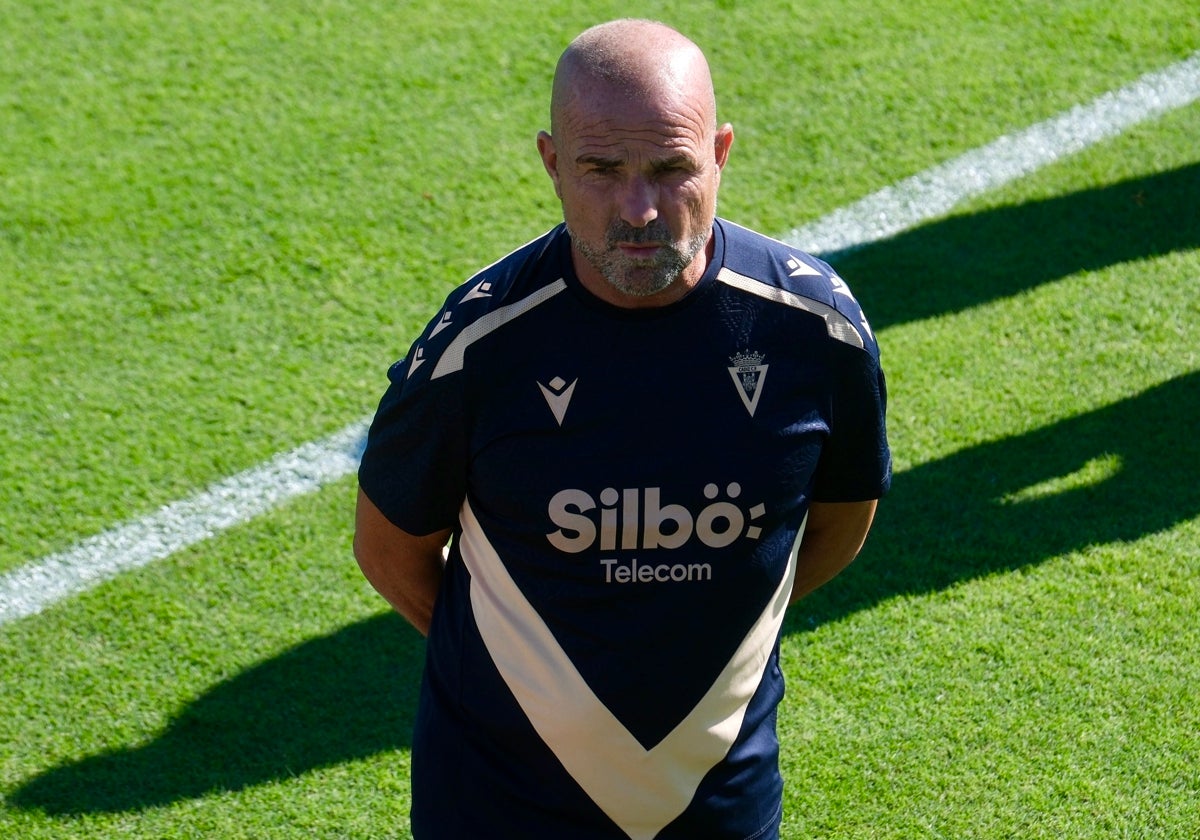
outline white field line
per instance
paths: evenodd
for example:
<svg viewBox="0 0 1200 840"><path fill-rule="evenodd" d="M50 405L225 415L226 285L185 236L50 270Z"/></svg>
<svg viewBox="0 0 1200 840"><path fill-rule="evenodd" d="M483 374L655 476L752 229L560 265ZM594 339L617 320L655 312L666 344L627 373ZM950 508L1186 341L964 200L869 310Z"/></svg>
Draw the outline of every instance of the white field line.
<svg viewBox="0 0 1200 840"><path fill-rule="evenodd" d="M799 249L820 254L826 259L896 234L950 211L957 204L1028 174L1055 161L1122 132L1136 124L1187 105L1200 98L1200 52L1187 59L1067 111L1058 116L992 142L879 191L793 231L783 240Z"/></svg>
<svg viewBox="0 0 1200 840"><path fill-rule="evenodd" d="M0 576L0 624L33 615L60 600L82 592L121 573L159 560L357 471L369 419L363 419L326 438L303 445L264 464L221 481L196 494L84 540L68 550L42 558ZM1199 52L1188 59L1025 130L997 140L860 200L784 237L797 248L828 256L883 239L945 213L963 200L1016 179L1142 122L1200 99L1200 56Z"/></svg>
<svg viewBox="0 0 1200 840"><path fill-rule="evenodd" d="M67 550L18 568L0 577L0 624L36 613L59 600L84 591L120 573L165 558L200 541L252 519L292 499L314 491L357 470L369 421L361 421L321 440L314 441L277 456L262 465L223 480L186 499L166 505L155 512L86 539Z"/></svg>

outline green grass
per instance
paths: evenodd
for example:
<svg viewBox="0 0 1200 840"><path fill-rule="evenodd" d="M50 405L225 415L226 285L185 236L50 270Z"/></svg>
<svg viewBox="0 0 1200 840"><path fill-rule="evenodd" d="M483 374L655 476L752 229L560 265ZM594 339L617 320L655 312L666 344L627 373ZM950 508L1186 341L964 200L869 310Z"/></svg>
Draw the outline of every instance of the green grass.
<svg viewBox="0 0 1200 840"><path fill-rule="evenodd" d="M902 466L864 556L847 574L794 611L785 650L795 675L782 726L801 735L789 757L793 802L789 825L795 837L1188 837L1200 830L1199 716L1189 700L1200 668L1200 633L1189 616L1200 595L1200 492L1194 477L1200 454L1200 309L1193 292L1200 275L1200 219L1191 198L1200 187L1200 168L1186 139L1200 129L1200 115L1194 107L1039 174L951 217L845 258L841 267L889 324L880 337L892 363L893 429Z"/></svg>
<svg viewBox="0 0 1200 840"><path fill-rule="evenodd" d="M1200 484L1200 210L1200 106L1190 106L971 202L951 215L837 261L874 321L889 377L897 477L863 557L841 578L793 610L782 650L791 688L782 712L788 838L1192 838L1200 834L1200 721L1192 695L1200 677ZM0 572L13 569L366 415L380 395L385 373L455 282L556 222L558 210L533 148L557 51L581 27L628 11L614 2L479 6L332 2L79 3L0 4ZM349 480L0 630L0 837L406 837L408 738L423 646L362 581L349 552L354 483ZM779 3L647 3L637 13L673 21L707 48L736 143L722 191L722 214L776 235L956 154L1064 110L1200 49L1200 23L1191 2Z"/></svg>

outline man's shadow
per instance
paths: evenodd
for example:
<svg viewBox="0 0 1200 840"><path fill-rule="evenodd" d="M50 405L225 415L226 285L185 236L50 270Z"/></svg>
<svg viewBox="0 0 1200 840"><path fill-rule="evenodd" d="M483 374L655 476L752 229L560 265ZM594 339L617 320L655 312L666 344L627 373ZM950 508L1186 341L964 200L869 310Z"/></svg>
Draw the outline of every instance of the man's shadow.
<svg viewBox="0 0 1200 840"><path fill-rule="evenodd" d="M1154 256L1200 248L1200 162L1179 168L1065 195L950 218L916 228L879 243L846 252L824 255L849 282L875 329L961 311L989 301L1007 297L1069 275ZM1147 296L1153 294L1153 282L1133 275L1131 282L1145 283Z"/></svg>
<svg viewBox="0 0 1200 840"><path fill-rule="evenodd" d="M235 790L408 746L424 654L424 641L394 613L387 613L350 625L328 636L311 639L281 655L214 687L192 703L148 744L112 750L51 769L25 783L9 798L12 805L57 815L135 811L199 797L211 792Z"/></svg>
<svg viewBox="0 0 1200 840"><path fill-rule="evenodd" d="M1192 372L1108 407L1016 437L972 448L897 475L890 495L883 501L865 552L845 574L789 614L789 628L810 626L897 595L934 591L961 580L1025 566L1089 545L1136 539L1200 514L1200 483L1193 474L1200 465L1200 372ZM849 279L876 329L962 310L1020 292L1074 273L1200 247L1200 167L1198 163L1081 192L944 220L865 248L829 257ZM1018 493L1024 488L1072 475L1097 459L1107 459L1113 472L1100 482L1059 492ZM1154 295L1154 281L1132 273L1129 281ZM1103 377L1103 370L1080 373Z"/></svg>
<svg viewBox="0 0 1200 840"><path fill-rule="evenodd" d="M935 591L972 578L1027 566L1087 545L1136 539L1200 514L1200 374L1198 370L1113 405L1020 436L982 445L898 474L862 557L838 579L791 610L786 628L801 631L899 595ZM313 640L216 686L197 699L150 744L114 750L52 768L28 780L8 798L11 805L58 815L133 811L280 779L409 745L424 644L398 617L387 613ZM955 311L1080 271L1200 245L1194 196L1200 193L1200 163L1157 175L1057 198L942 221L832 261L849 278L877 328ZM1079 473L1100 479L1057 492L1047 481Z"/></svg>
<svg viewBox="0 0 1200 840"><path fill-rule="evenodd" d="M1136 540L1200 515L1200 373L1200 369L1160 384L1124 401L1017 436L977 446L897 474L890 495L882 502L864 554L836 580L791 609L787 628L804 630L867 608L893 596L932 593L966 580L1023 568L1086 546Z"/></svg>

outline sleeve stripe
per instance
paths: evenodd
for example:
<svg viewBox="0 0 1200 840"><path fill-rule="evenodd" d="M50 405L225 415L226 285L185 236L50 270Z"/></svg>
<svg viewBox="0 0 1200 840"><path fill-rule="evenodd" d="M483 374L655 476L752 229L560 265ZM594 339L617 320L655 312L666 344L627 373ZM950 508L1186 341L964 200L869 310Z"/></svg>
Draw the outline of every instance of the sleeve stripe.
<svg viewBox="0 0 1200 840"><path fill-rule="evenodd" d="M519 301L499 308L488 313L466 327L446 348L442 354L430 378L435 379L459 371L463 368L465 352L470 345L511 321L550 299L567 288L565 280L561 278Z"/></svg>
<svg viewBox="0 0 1200 840"><path fill-rule="evenodd" d="M839 341L861 349L865 349L864 339L851 320L834 308L826 304L753 279L723 267L717 277L719 281L753 295L813 314L823 319L829 336Z"/></svg>

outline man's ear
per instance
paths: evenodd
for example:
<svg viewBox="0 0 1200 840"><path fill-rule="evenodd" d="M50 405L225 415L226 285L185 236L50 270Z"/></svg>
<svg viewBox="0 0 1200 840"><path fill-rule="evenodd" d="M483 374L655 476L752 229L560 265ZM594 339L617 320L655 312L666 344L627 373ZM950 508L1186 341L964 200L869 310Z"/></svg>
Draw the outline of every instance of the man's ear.
<svg viewBox="0 0 1200 840"><path fill-rule="evenodd" d="M717 129L714 142L715 161L718 169L723 169L729 158L730 151L734 140L734 132L731 123L725 123Z"/></svg>
<svg viewBox="0 0 1200 840"><path fill-rule="evenodd" d="M556 196L561 200L560 176L558 169L558 162L556 146L552 137L549 133L543 130L537 134L537 148L544 166L554 185Z"/></svg>

